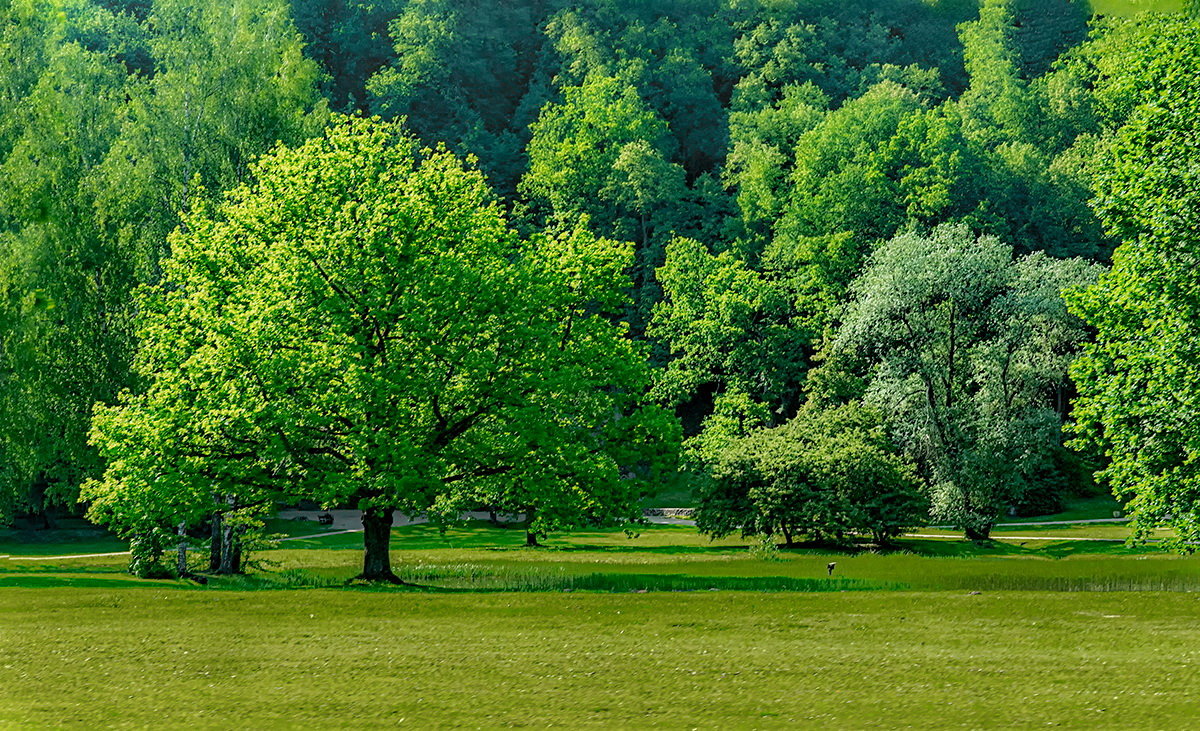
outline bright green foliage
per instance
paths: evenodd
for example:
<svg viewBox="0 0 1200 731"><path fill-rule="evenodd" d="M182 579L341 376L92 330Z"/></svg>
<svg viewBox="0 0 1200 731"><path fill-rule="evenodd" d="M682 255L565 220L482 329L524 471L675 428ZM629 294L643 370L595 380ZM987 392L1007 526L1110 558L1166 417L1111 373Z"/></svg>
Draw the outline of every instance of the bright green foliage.
<svg viewBox="0 0 1200 731"><path fill-rule="evenodd" d="M722 416L712 421L735 429L757 409L777 413L766 424L793 415L816 340L836 322L838 311L872 246L909 228L966 220L984 230L1021 231L1022 249L1092 250L1084 212L1077 218L1063 216L1062 196L1030 196L1030 180L1040 181L1036 192L1052 192L1052 175L1036 167L1043 160L1030 145L1003 147L996 152L969 138L961 114L952 104L930 109L919 91L886 80L835 110L822 112L823 98L811 87L790 87L779 102L757 112L734 115L734 146L726 179L735 185L745 234L735 249L743 255L725 254L720 269L738 277L737 286L706 280L708 270L718 267L682 245L670 250L660 278L665 298L650 333L671 348L664 391L677 405ZM999 204L987 199L995 190L1002 193ZM728 307L730 301L742 301L740 310ZM715 436L717 445L734 434ZM732 333L754 333L742 340ZM1083 193L1075 187L1076 205Z"/></svg>
<svg viewBox="0 0 1200 731"><path fill-rule="evenodd" d="M610 210L619 186L614 168L627 144L641 147L640 157L666 155L669 143L666 125L642 101L634 88L613 77L592 76L580 85L564 89L562 103L546 105L532 129L533 137L529 145L530 168L522 183L522 189L534 199L546 201L553 212L561 215L588 214L599 224L612 228L620 225Z"/></svg>
<svg viewBox="0 0 1200 731"><path fill-rule="evenodd" d="M150 395L154 388L130 368L135 285L159 283L171 233L190 217L208 221L229 190L249 181L252 162L279 143L294 148L321 132L331 108L368 111L405 124L425 146L475 160L526 243L478 263L525 281L560 281L550 271L575 261L617 261L630 281L605 295L539 292L575 331L582 316L625 322L643 354L620 337L601 350L626 363L641 357L657 367L655 396L683 417L693 456L702 461L749 431L790 421L810 395L823 405L856 399L888 380L830 345L856 281L877 247L901 234L956 222L1009 243L1015 253L1104 258L1113 245L1087 201L1098 193L1113 235L1132 240L1141 230L1117 215L1108 143L1151 93L1146 68L1162 19L1096 20L1085 42L1086 2L1075 0L343 0L0 0L0 503L7 514L75 498L75 485L104 467L84 438L92 403L112 404L122 387ZM197 457L147 457L139 471L188 465L186 522L197 523L205 510L250 511L286 483L302 484L304 441L261 450L263 421L294 419L277 400L267 412L234 410L204 384L244 378L252 358L223 340L211 342L196 314L168 362L186 363L195 385L172 396L176 411L155 411L154 428L132 421L127 440L158 445L166 432L196 428ZM557 440L573 430L577 471L604 476L570 497L553 492L573 480L524 479L514 467L468 487L465 477L414 501L451 512L471 500L531 514L537 533L574 520L600 520L592 504L620 503L605 492L641 489L608 481L610 462L640 479L656 469L646 441L623 444L624 430L662 431L661 413L638 415L632 402L611 405L624 419L599 425L606 398L636 398L642 368L615 367L596 354L574 377L604 398L555 399L538 404ZM1067 468L1058 449L1040 462L1044 486L1016 491L1024 495L1055 496ZM196 467L204 452L271 453L275 461ZM504 461L515 445L472 445L478 461ZM144 524L177 531L170 505L146 513ZM963 444L1008 444L1011 437L975 430ZM232 419L222 433L203 423L209 411ZM225 311L215 294L198 312ZM548 464L525 460L541 476L555 472ZM304 374L308 362L297 356L288 366ZM325 453L318 470L339 470ZM296 430L325 429L294 418ZM571 370L555 360L546 373ZM335 484L329 499L350 493Z"/></svg>
<svg viewBox="0 0 1200 731"><path fill-rule="evenodd" d="M531 541L551 531L572 526L639 522L642 510L634 498L660 486L677 468L678 423L665 409L640 405L650 374L642 347L623 335L625 327L611 324L624 306L631 246L594 237L581 228L532 239L517 277L525 277L536 283L523 307L540 309L538 324L526 326L524 338L531 339L542 328L541 342L530 342L527 368L546 368L532 373L535 385L523 387L525 404L506 404L513 411L508 426L488 436L487 450L463 456L484 464L483 472L500 471L489 479L469 484L451 502L466 508L482 504L508 514L524 513Z"/></svg>
<svg viewBox="0 0 1200 731"><path fill-rule="evenodd" d="M963 40L966 69L971 82L958 101L964 116L967 132L987 145L1028 140L1034 135L1034 120L1028 118L1032 109L1028 100L1025 80L1020 72L1020 53L1013 38L1017 20L1014 13L1015 0L983 0L979 20L963 25L960 31Z"/></svg>
<svg viewBox="0 0 1200 731"><path fill-rule="evenodd" d="M676 404L702 399L706 388L716 393L713 411L730 410L735 402L763 406L777 414L765 423L776 424L795 413L814 344L831 322L872 243L915 223L931 223L971 213L978 200L969 174L975 163L952 116L928 108L916 91L885 81L834 111L823 112L824 98L811 86L789 88L777 104L755 112L734 115L734 144L727 179L735 185L746 233L734 252L706 259L694 245L674 244L659 275L665 295L651 334L665 342L676 360L668 363L665 390ZM736 433L717 436L718 444Z"/></svg>
<svg viewBox="0 0 1200 731"><path fill-rule="evenodd" d="M1048 71L1061 54L1085 41L1087 11L1083 3L1066 0L982 0L978 20L960 26L969 84L959 101L970 134L991 143L1040 140L1046 131L1031 98L1033 82Z"/></svg>
<svg viewBox="0 0 1200 731"><path fill-rule="evenodd" d="M245 506L277 494L357 507L368 513L366 578L389 578L386 537L391 513L454 512L466 496L488 495L536 510L541 531L585 519L629 519L642 482L664 463L671 423L656 408L639 406L649 377L640 350L604 315L620 305L630 249L579 232L522 243L509 229L482 177L445 151L421 152L397 125L349 119L300 149L280 148L253 166L254 181L217 208L196 211L173 237L163 285L142 290L138 368L148 387L97 413L94 439L110 462L105 478L86 488L92 515L126 532L196 520L227 495Z"/></svg>
<svg viewBox="0 0 1200 731"><path fill-rule="evenodd" d="M884 543L927 518L927 507L914 471L889 442L878 414L855 404L824 411L808 408L782 427L758 430L743 438L729 441L711 456L712 480L702 493L696 522L701 531L719 538L740 530L743 535L783 536L788 545L801 533L816 539L848 539L850 533L868 533L876 543Z"/></svg>
<svg viewBox="0 0 1200 731"><path fill-rule="evenodd" d="M532 128L533 136L527 148L531 167L521 182L521 191L547 206L549 215L560 220L574 220L583 215L605 235L639 242L634 301L635 322L642 323L657 295L652 273L661 262L664 233L670 234L671 213L686 190L683 169L669 161L671 141L665 124L641 99L634 88L613 77L592 76L578 86L564 88L562 103L546 105Z"/></svg>
<svg viewBox="0 0 1200 731"><path fill-rule="evenodd" d="M965 217L975 210L979 194L972 176L981 165L967 147L956 121L939 110L927 109L916 91L885 81L826 116L818 125L797 140L790 202L779 222L769 255L806 269L801 275L810 289L831 301L844 295L850 280L857 274L864 256L875 242L889 238L913 223L926 225Z"/></svg>
<svg viewBox="0 0 1200 731"><path fill-rule="evenodd" d="M1060 425L1066 409L1068 364L1085 336L1082 322L1068 314L1060 293L1065 289L1086 285L1095 278L1095 268L1080 260L1055 260L1038 253L1014 262L1012 248L988 236L977 238L964 226L941 226L927 236L905 233L879 248L853 287L853 299L837 334L830 368L847 367L869 376L864 399L885 413L892 433L917 462L929 484L935 517L960 525L970 537L986 537L1002 510L1021 501L1059 463Z"/></svg>
<svg viewBox="0 0 1200 731"><path fill-rule="evenodd" d="M814 84L788 86L776 102L748 111L731 111L730 116L730 148L724 171L725 181L736 190L736 200L745 234L752 242L749 246L754 251L761 250L769 238L771 228L780 216L789 197L790 185L788 178L797 140L822 121L828 101Z"/></svg>
<svg viewBox="0 0 1200 731"><path fill-rule="evenodd" d="M1099 207L1107 226L1122 242L1114 254L1112 270L1091 288L1072 297L1072 308L1098 330L1097 338L1072 371L1080 392L1074 413L1081 445L1097 442L1110 461L1101 475L1120 497L1130 498L1136 536L1144 536L1161 522L1174 527L1180 548L1191 551L1200 537L1200 473L1197 468L1200 451L1200 350L1197 248L1200 244L1200 174L1195 163L1200 145L1200 22L1182 17L1155 17L1124 33L1123 65L1107 69L1115 76L1106 84L1139 103L1105 147L1098 170Z"/></svg>
<svg viewBox="0 0 1200 731"><path fill-rule="evenodd" d="M848 232L854 235L859 251L875 240L890 237L905 220L898 187L903 167L911 167L910 161L897 159L888 152L889 144L905 120L922 112L923 104L914 92L887 82L839 108L796 142L791 180L791 201L778 227L779 235L790 240ZM858 266L851 265L850 276Z"/></svg>
<svg viewBox="0 0 1200 731"><path fill-rule="evenodd" d="M321 124L313 64L304 60L284 3L267 0L202 5L161 0L149 8L136 3L75 1L6 3L0 14L5 91L0 106L0 284L2 291L0 374L4 386L0 401L0 493L3 503L26 502L37 512L44 503L74 503L78 482L97 473L99 462L86 440L94 402L110 403L130 381L132 290L138 278L155 278L168 233L203 192L198 186L223 187L242 177L250 158L279 141L309 134Z"/></svg>
<svg viewBox="0 0 1200 731"><path fill-rule="evenodd" d="M1085 144L1074 150L1067 150L1095 127L1088 78L1077 57L1052 74L1034 78L1078 34L1081 10L1064 0L1036 4L1027 0L987 0L981 7L979 20L960 27L970 85L950 109L958 117L976 162L971 168L978 181L979 208L968 220L978 228L1012 243L1020 252L1043 251L1059 256L1095 257L1106 248L1096 217L1085 205L1088 195L1085 175L1077 158L1090 152Z"/></svg>
<svg viewBox="0 0 1200 731"><path fill-rule="evenodd" d="M656 306L649 334L669 347L669 359L656 391L665 402L682 407L690 432L697 432L706 416L705 433L718 443L744 434L746 428L777 422L769 411L797 406L805 369L805 355L814 335L798 319L791 294L784 283L755 271L729 252L714 255L701 243L687 239L677 239L668 246L665 264L657 273L664 290L664 300ZM706 395L713 403L703 404Z"/></svg>

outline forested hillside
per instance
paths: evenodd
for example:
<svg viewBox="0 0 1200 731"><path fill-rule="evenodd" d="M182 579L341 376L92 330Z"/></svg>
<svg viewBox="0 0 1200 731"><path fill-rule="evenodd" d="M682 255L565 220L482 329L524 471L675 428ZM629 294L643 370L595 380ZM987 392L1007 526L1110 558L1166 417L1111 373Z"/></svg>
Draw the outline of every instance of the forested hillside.
<svg viewBox="0 0 1200 731"><path fill-rule="evenodd" d="M1195 322L1200 23L1191 11L1106 18L1075 0L0 0L0 518L52 522L56 511L81 509L161 550L171 533L246 517L275 500L361 507L376 520L384 555L363 574L386 578L386 532L393 510L449 516L476 505L526 514L530 539L565 526L636 519L639 498L667 489L696 495L700 527L713 534L887 538L932 518L984 539L1003 512L1051 513L1066 495L1112 490L1130 498L1141 531L1171 521L1184 541L1197 538L1200 365Z"/></svg>

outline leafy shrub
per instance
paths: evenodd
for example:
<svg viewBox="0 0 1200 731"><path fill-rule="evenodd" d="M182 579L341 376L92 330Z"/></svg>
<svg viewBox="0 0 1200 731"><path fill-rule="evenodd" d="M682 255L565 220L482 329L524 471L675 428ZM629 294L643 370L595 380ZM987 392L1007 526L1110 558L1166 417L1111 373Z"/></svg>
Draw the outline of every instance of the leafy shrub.
<svg viewBox="0 0 1200 731"><path fill-rule="evenodd" d="M163 535L160 531L151 530L134 534L130 540L130 554L129 573L141 578L167 578L174 577L174 572L167 566L163 562L165 552Z"/></svg>
<svg viewBox="0 0 1200 731"><path fill-rule="evenodd" d="M702 493L696 519L701 531L719 538L740 530L744 536L782 536L789 545L799 533L820 540L847 540L851 533L869 534L876 543L883 543L922 521L928 511L914 470L888 441L878 415L858 404L828 409L806 409L784 426L757 430L746 437L732 440L713 453L710 462L711 480Z"/></svg>

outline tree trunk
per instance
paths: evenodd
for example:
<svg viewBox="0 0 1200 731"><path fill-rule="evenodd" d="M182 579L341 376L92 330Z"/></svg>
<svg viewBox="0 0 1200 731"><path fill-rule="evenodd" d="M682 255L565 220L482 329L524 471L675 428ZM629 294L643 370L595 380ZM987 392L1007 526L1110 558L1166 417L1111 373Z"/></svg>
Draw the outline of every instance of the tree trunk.
<svg viewBox="0 0 1200 731"><path fill-rule="evenodd" d="M527 509L525 513L526 533L526 547L540 547L541 545L538 540L538 535L533 531L533 526L536 516L536 512L532 507Z"/></svg>
<svg viewBox="0 0 1200 731"><path fill-rule="evenodd" d="M31 522L40 521L42 530L54 530L58 527L53 508L49 506L46 494L50 488L50 482L44 477L39 477L30 491L30 514Z"/></svg>
<svg viewBox="0 0 1200 731"><path fill-rule="evenodd" d="M242 552L241 537L245 529L226 517L224 513L216 513L214 518L212 539L215 545L219 546L216 564L213 568L216 574L227 575L233 575L242 573ZM237 510L239 506L237 498L231 495L226 495L225 500L230 512Z"/></svg>
<svg viewBox="0 0 1200 731"><path fill-rule="evenodd" d="M186 523L182 522L178 526L177 532L180 538L177 548L177 572L180 577L186 577L190 575L188 568L187 553Z"/></svg>
<svg viewBox="0 0 1200 731"><path fill-rule="evenodd" d="M964 528L964 532L967 539L974 541L985 541L990 540L990 533L992 525L989 523L979 527L973 526L968 526Z"/></svg>
<svg viewBox="0 0 1200 731"><path fill-rule="evenodd" d="M363 511L362 518L364 529L364 543L363 572L356 578L366 581L382 581L392 583L403 583L393 572L390 565L390 533L393 522L393 510L375 508Z"/></svg>
<svg viewBox="0 0 1200 731"><path fill-rule="evenodd" d="M231 525L224 520L220 536L220 561L216 573L224 575L242 574L242 566L241 561L242 553L240 537L241 530L236 526Z"/></svg>
<svg viewBox="0 0 1200 731"><path fill-rule="evenodd" d="M214 512L212 516L212 521L210 543L209 566L209 571L216 573L220 571L222 560L223 545L222 534L223 521L221 512Z"/></svg>
<svg viewBox="0 0 1200 731"><path fill-rule="evenodd" d="M781 526L781 530L783 534L785 542L785 547L790 547L793 545L793 541L789 527L785 525Z"/></svg>

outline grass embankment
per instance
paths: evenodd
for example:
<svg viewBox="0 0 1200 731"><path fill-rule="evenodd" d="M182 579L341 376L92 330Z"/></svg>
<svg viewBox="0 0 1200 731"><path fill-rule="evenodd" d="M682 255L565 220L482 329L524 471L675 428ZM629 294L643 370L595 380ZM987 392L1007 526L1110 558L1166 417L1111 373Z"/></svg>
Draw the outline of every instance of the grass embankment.
<svg viewBox="0 0 1200 731"><path fill-rule="evenodd" d="M1183 9L1184 0L1090 0L1090 4L1094 13L1122 17L1131 16L1145 11L1164 12L1177 12Z"/></svg>
<svg viewBox="0 0 1200 731"><path fill-rule="evenodd" d="M0 592L0 726L39 726L362 727L384 724L494 726L907 727L983 727L1168 728L1193 722L1200 661L1200 597L1188 594L941 593L861 592L823 594L708 592L681 594L424 594L345 591L247 592L63 589L8 589Z"/></svg>
<svg viewBox="0 0 1200 731"><path fill-rule="evenodd" d="M1123 506L1111 496L1104 496L1077 497L1066 500L1063 510L1057 513L1034 516L1006 516L1000 519L999 524L1035 522L1040 521L1082 521L1098 519L1112 519L1123 515Z"/></svg>

